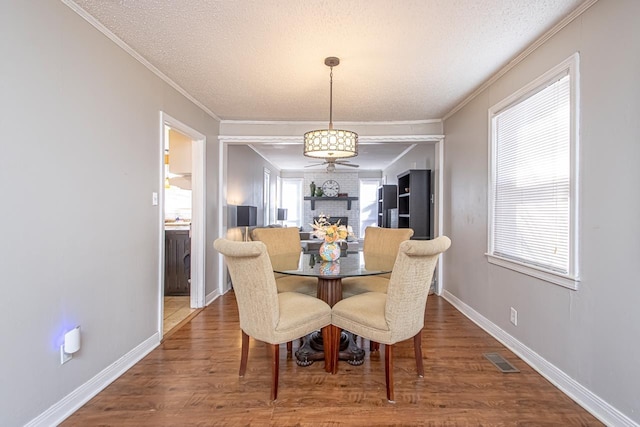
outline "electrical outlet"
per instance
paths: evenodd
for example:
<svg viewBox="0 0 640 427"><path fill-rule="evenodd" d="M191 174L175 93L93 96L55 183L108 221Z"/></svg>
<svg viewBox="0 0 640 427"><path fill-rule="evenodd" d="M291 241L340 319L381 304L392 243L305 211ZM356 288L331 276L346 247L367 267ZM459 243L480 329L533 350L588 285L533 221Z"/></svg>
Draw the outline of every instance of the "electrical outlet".
<svg viewBox="0 0 640 427"><path fill-rule="evenodd" d="M66 363L72 359L73 357L73 355L71 354L65 353L64 348L64 344L60 346L60 363L61 365Z"/></svg>
<svg viewBox="0 0 640 427"><path fill-rule="evenodd" d="M517 326L517 310L512 307L511 306L510 313L510 321L513 325Z"/></svg>

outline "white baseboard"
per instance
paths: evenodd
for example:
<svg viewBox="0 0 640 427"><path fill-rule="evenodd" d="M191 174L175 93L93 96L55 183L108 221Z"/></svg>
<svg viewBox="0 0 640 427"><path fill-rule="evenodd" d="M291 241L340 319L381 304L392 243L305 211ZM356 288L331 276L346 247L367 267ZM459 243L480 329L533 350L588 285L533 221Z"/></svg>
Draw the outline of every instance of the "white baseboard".
<svg viewBox="0 0 640 427"><path fill-rule="evenodd" d="M565 373L480 314L448 291L444 290L442 296L463 314L500 342L582 407L605 424L611 426L618 426L639 427L640 425L635 422L573 379Z"/></svg>
<svg viewBox="0 0 640 427"><path fill-rule="evenodd" d="M220 291L216 289L216 290L210 293L205 296L205 306L207 306L220 296Z"/></svg>
<svg viewBox="0 0 640 427"><path fill-rule="evenodd" d="M133 366L160 344L159 334L155 333L136 347L92 378L25 425L25 427L48 427L58 425L125 372Z"/></svg>

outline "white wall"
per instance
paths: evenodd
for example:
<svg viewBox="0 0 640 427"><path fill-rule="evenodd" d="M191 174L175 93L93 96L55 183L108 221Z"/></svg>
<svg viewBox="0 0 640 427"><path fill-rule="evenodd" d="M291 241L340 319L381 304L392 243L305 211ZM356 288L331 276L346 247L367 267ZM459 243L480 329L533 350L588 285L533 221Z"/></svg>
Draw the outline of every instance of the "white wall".
<svg viewBox="0 0 640 427"><path fill-rule="evenodd" d="M640 73L640 2L633 0L600 0L463 108L445 121L445 232L452 240L452 246L445 256L445 283L446 291L540 357L558 368L579 386L586 387L585 395L605 403L603 408L594 408L611 424L640 422L640 315L637 305L640 300L640 190L640 143L640 85L637 80ZM581 278L580 290L573 291L487 263L484 254L487 248L487 204L488 108L576 52L580 52L581 101L580 194L580 234ZM509 323L510 306L518 309L518 327Z"/></svg>
<svg viewBox="0 0 640 427"><path fill-rule="evenodd" d="M358 233L360 217L359 206L360 208L359 200L351 201L351 208L349 211L347 201L332 200L322 201L315 201L315 210L311 210L311 201L304 201L303 209L304 213L303 230L308 231L312 231L313 218L323 214L330 217L347 217L349 225ZM347 193L349 197L359 197L359 176L358 172L327 172L321 169L311 172L304 173L303 192L305 197L310 195L310 183L313 181L319 189L325 181L332 180L338 182L340 189L340 193Z"/></svg>
<svg viewBox="0 0 640 427"><path fill-rule="evenodd" d="M207 136L207 242L215 239L217 184L216 172L218 123L131 57L60 1L11 1L2 3L0 55L4 59L0 81L0 121L3 137L0 141L0 191L2 203L3 235L0 256L3 296L0 300L0 323L4 325L2 338L0 396L0 426L19 426L31 421L142 343L157 345L159 288L159 207L151 204L151 192L160 192L160 109ZM82 348L72 361L60 366L58 348L63 330L79 323L82 329ZM207 249L207 294L215 288L216 257Z"/></svg>

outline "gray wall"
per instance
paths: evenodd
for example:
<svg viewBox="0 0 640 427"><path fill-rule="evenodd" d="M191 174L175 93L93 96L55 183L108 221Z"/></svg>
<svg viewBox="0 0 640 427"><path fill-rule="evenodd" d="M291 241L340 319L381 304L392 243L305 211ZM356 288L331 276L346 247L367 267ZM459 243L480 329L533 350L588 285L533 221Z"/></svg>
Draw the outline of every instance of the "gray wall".
<svg viewBox="0 0 640 427"><path fill-rule="evenodd" d="M445 122L445 234L452 238L452 246L445 256L444 283L446 290L590 391L636 422L640 422L640 312L639 262L640 256L640 167L640 120L640 49L639 2L635 0L600 0L588 10ZM581 285L577 292L486 263L487 240L488 108L576 52L580 52L581 110L580 183L580 227ZM518 327L509 323L510 306L518 309Z"/></svg>
<svg viewBox="0 0 640 427"><path fill-rule="evenodd" d="M216 219L217 179L216 175L218 123L140 64L60 1L10 1L2 3L0 57L4 58L0 83L1 124L3 136L0 142L0 191L2 203L3 237L0 247L0 266L3 296L0 300L0 323L4 325L2 337L0 396L0 426L18 426L29 422L146 340L158 333L159 271L159 207L151 204L152 191L159 192L160 154L159 113L160 109L207 136L207 242L213 241ZM79 323L82 327L82 348L73 360L61 367L58 348L63 330ZM216 257L207 249L207 294L214 289Z"/></svg>
<svg viewBox="0 0 640 427"><path fill-rule="evenodd" d="M382 182L385 184L397 185L398 180L396 176L411 169L430 169L432 172L432 192L435 196L437 202L437 190L436 155L435 144L429 143L423 143L416 146L382 172L383 176ZM390 214L391 227L398 227L398 216L397 209L391 209ZM432 209L431 215L433 231L434 236L437 235L437 209Z"/></svg>
<svg viewBox="0 0 640 427"><path fill-rule="evenodd" d="M435 172L435 145L430 143L422 143L415 146L414 148L383 171L383 183L388 184L397 184L397 175L398 175L410 169L429 169Z"/></svg>
<svg viewBox="0 0 640 427"><path fill-rule="evenodd" d="M276 223L274 212L276 200L276 181L280 171L270 163L256 153L253 149L246 145L229 145L227 153L227 201L228 205L249 205L257 207L257 225L264 225L264 214L263 191L264 169L270 170L271 217L273 220L269 223ZM233 223L229 221L229 225Z"/></svg>

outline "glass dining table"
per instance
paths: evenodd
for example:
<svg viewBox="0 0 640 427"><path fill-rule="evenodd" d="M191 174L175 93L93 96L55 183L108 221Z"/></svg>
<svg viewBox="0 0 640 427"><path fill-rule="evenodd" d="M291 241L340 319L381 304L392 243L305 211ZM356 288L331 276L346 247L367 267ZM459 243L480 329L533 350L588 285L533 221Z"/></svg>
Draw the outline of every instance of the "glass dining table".
<svg viewBox="0 0 640 427"><path fill-rule="evenodd" d="M332 306L342 299L342 278L372 276L391 272L394 260L365 253L361 251L343 251L340 258L335 261L325 261L321 259L316 251L308 251L274 256L271 259L274 272L279 274L286 275L313 277L317 278L317 297ZM324 354L321 332L314 332L305 338L302 345L295 354L298 366L309 366L316 360L324 360ZM353 334L343 331L340 344L339 359L346 361L352 365L361 365L364 361L365 351L357 346Z"/></svg>

